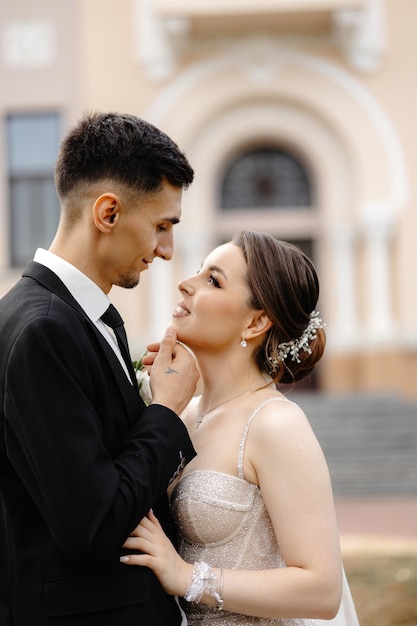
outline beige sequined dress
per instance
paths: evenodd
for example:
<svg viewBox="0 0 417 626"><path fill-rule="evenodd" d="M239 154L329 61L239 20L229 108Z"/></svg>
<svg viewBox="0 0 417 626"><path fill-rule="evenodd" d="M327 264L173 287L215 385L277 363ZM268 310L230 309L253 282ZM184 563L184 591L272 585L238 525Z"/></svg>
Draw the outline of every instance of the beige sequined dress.
<svg viewBox="0 0 417 626"><path fill-rule="evenodd" d="M285 566L275 535L270 518L264 504L259 487L245 480L243 474L243 459L245 444L250 424L260 409L267 403L274 400L286 400L277 397L268 400L259 405L250 417L242 435L237 462L237 477L214 471L200 470L189 472L178 482L173 492L171 503L173 515L179 530L179 550L181 555L187 562L204 561L214 567L222 567L226 569L265 569ZM190 626L244 626L248 625L312 626L317 624L314 620L297 619L271 619L251 617L225 611L219 611L200 603L186 603L185 608Z"/></svg>

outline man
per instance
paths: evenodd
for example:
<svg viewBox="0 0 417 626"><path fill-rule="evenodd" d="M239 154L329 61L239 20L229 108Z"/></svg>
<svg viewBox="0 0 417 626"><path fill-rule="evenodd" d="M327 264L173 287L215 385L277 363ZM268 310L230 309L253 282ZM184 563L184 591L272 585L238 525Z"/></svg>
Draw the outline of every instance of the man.
<svg viewBox="0 0 417 626"><path fill-rule="evenodd" d="M169 482L195 454L179 415L194 394L198 376L192 356L177 342L174 331L167 331L152 370L153 403L146 408L139 395L119 323L105 316L110 303L108 294L113 284L130 289L139 283L139 276L157 256L168 261L173 254L173 226L180 221L182 192L192 181L194 171L176 145L162 132L132 115L92 114L83 118L64 140L56 166L56 185L61 204L60 224L49 251L39 249L18 283L0 302L0 625L5 626L101 626L180 625L182 616L176 602L166 595L148 568L127 568L119 562L123 541L151 507L170 531L166 491Z"/></svg>

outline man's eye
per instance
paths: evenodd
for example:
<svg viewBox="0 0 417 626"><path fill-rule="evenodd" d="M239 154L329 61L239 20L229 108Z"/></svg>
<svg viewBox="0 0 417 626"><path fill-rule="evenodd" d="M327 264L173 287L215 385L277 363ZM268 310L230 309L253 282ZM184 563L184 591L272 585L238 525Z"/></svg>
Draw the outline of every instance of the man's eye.
<svg viewBox="0 0 417 626"><path fill-rule="evenodd" d="M161 232L165 232L167 231L167 227L164 225L159 225L158 227L158 231Z"/></svg>
<svg viewBox="0 0 417 626"><path fill-rule="evenodd" d="M217 279L211 274L210 274L208 282L212 284L217 288L221 287Z"/></svg>

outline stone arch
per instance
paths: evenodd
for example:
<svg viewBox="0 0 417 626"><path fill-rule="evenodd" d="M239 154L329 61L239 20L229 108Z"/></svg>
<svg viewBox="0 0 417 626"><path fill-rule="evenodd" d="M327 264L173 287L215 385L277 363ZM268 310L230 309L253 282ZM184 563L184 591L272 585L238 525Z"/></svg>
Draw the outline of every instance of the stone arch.
<svg viewBox="0 0 417 626"><path fill-rule="evenodd" d="M179 248L186 251L182 263L182 273L198 266L204 253L213 243L208 234L216 232L214 184L223 165L238 148L251 141L274 137L300 151L311 168L318 192L316 212L292 222L289 216L278 225L283 238L301 236L307 232L317 238L320 272L324 285L326 314L330 320L329 347L336 350L394 336L388 264L390 233L407 198L407 177L400 145L390 121L376 100L351 74L328 61L279 48L271 42L256 42L239 50L191 67L163 90L145 115L147 119L165 129L186 151L196 171L195 181L184 202L184 220L187 232ZM264 221L257 215L253 225L250 221L245 226L261 229ZM358 310L358 300L365 293L364 313ZM359 247L362 266L358 268ZM237 225L230 223L230 233Z"/></svg>
<svg viewBox="0 0 417 626"><path fill-rule="evenodd" d="M376 99L351 73L329 61L310 55L283 49L270 41L252 41L234 49L234 51L192 66L160 92L146 113L147 119L170 130L181 141L190 141L209 120L227 108L252 99L299 103L302 107L310 109L317 117L325 120L356 158L358 163L366 163L367 154L376 156L375 166L383 171L388 190L391 207L396 211L401 209L408 197L406 168L400 144L390 120ZM184 113L178 117L179 109Z"/></svg>

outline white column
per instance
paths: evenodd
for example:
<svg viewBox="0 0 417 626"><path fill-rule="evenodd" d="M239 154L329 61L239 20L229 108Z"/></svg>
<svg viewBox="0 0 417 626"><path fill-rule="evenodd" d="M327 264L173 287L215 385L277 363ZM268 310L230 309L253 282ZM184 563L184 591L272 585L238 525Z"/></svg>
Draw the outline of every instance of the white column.
<svg viewBox="0 0 417 626"><path fill-rule="evenodd" d="M394 328L392 305L392 284L390 262L390 248L393 225L386 210L373 210L371 214L365 215L364 222L365 280L365 285L367 320L367 337L372 339L386 342L391 339Z"/></svg>
<svg viewBox="0 0 417 626"><path fill-rule="evenodd" d="M329 229L330 242L332 251L331 260L333 271L332 291L335 303L335 318L328 332L333 344L336 348L350 346L356 343L358 330L357 325L357 301L355 273L355 235L351 225L336 225Z"/></svg>

